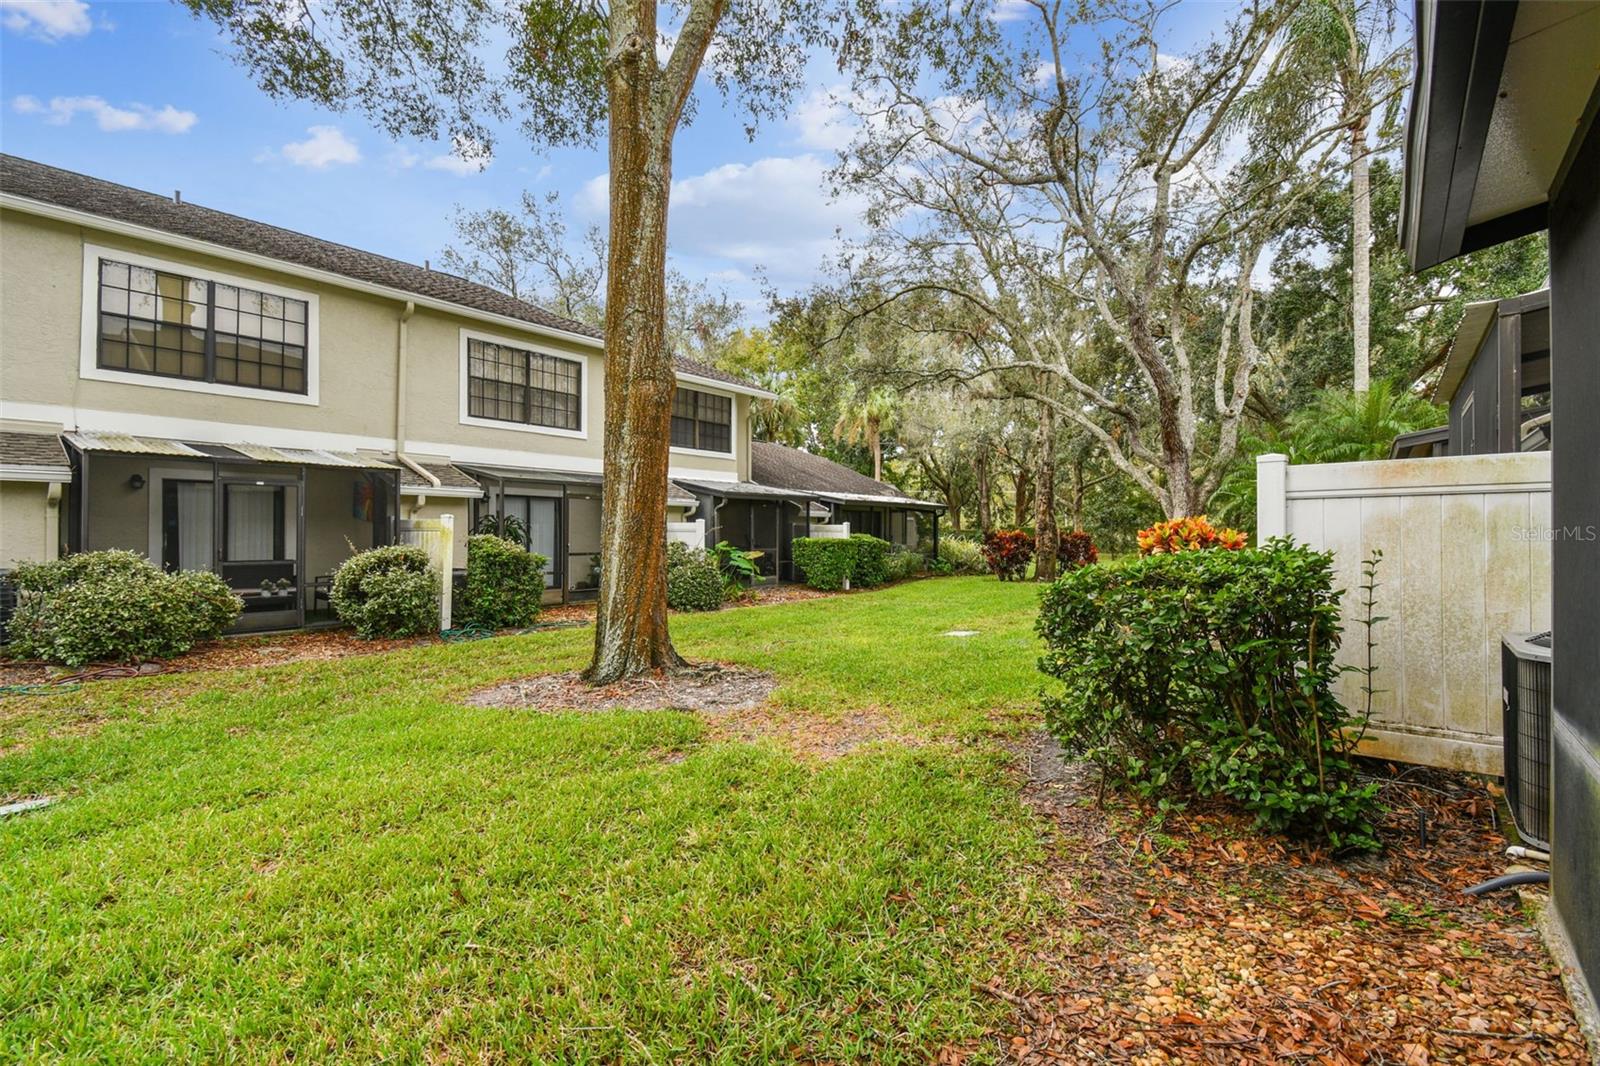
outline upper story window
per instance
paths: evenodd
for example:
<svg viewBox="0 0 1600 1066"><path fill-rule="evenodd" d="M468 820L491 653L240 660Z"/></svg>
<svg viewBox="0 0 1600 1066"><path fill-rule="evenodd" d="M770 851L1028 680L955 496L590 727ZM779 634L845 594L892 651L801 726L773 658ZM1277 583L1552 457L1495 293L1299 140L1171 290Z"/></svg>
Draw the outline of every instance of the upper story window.
<svg viewBox="0 0 1600 1066"><path fill-rule="evenodd" d="M582 364L576 360L558 357L475 337L467 337L467 414L472 417L575 432L582 429Z"/></svg>
<svg viewBox="0 0 1600 1066"><path fill-rule="evenodd" d="M732 451L732 397L686 388L680 385L675 391L671 424L671 443L673 447L728 453Z"/></svg>
<svg viewBox="0 0 1600 1066"><path fill-rule="evenodd" d="M96 365L102 369L300 394L306 394L309 302L259 290L181 275L152 267L103 258L99 262L99 321Z"/></svg>

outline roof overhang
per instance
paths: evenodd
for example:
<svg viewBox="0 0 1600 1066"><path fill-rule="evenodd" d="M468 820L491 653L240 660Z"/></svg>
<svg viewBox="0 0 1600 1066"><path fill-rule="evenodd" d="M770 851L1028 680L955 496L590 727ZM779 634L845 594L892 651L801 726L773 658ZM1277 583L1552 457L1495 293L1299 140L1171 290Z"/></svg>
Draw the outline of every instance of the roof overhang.
<svg viewBox="0 0 1600 1066"><path fill-rule="evenodd" d="M388 460L355 452L315 449L285 448L240 443L220 444L114 433L100 433L88 431L68 431L61 438L79 452L146 456L158 458L210 461L238 464L265 463L363 470L397 471L398 467Z"/></svg>
<svg viewBox="0 0 1600 1066"><path fill-rule="evenodd" d="M1600 0L1542 0L1536 3L1507 0L1417 0L1415 23L1417 58L1406 129L1404 186L1401 208L1401 239L1412 269L1423 269L1455 257L1546 228L1550 195L1565 179L1574 151L1600 103Z"/></svg>
<svg viewBox="0 0 1600 1066"><path fill-rule="evenodd" d="M472 476L500 482L515 481L551 485L581 485L587 487L599 487L602 483L601 475L593 473L565 471L542 468L533 468L457 461L453 465Z"/></svg>
<svg viewBox="0 0 1600 1066"><path fill-rule="evenodd" d="M1498 318L1498 300L1472 302L1465 306L1462 317L1450 346L1441 376L1435 386L1431 398L1433 403L1449 403L1463 380L1486 336Z"/></svg>
<svg viewBox="0 0 1600 1066"><path fill-rule="evenodd" d="M776 399L776 394L753 386L677 371L675 375L677 381L687 384L716 389L753 398Z"/></svg>
<svg viewBox="0 0 1600 1066"><path fill-rule="evenodd" d="M1398 434L1391 443L1390 459L1400 458L1403 451L1415 446L1448 443L1450 435L1450 426L1447 424Z"/></svg>

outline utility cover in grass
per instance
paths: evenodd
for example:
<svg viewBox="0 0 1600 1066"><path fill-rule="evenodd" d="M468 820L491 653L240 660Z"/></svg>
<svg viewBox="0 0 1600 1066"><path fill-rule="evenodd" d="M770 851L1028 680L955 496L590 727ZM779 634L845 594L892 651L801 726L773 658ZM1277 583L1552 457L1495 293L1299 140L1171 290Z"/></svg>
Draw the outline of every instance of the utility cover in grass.
<svg viewBox="0 0 1600 1066"><path fill-rule="evenodd" d="M709 663L696 665L679 672L644 677L598 687L587 684L577 672L540 675L497 685L474 692L467 701L471 705L546 711L631 709L636 710L679 710L715 713L753 709L764 703L777 684L770 673L727 664Z"/></svg>
<svg viewBox="0 0 1600 1066"><path fill-rule="evenodd" d="M946 631L943 635L951 637L965 638L977 635L979 631L962 629L955 629L957 630Z"/></svg>

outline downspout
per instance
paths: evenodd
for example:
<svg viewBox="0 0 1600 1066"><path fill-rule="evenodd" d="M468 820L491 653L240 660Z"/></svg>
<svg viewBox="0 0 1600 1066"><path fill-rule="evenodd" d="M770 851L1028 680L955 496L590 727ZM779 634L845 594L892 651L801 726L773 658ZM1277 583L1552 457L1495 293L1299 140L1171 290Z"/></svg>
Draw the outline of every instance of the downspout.
<svg viewBox="0 0 1600 1066"><path fill-rule="evenodd" d="M408 300L399 318L397 352L397 378L395 435L396 441L396 457L399 462L429 485L437 489L442 483L438 478L405 454L406 438L406 400L408 384L407 372L408 358L408 324L415 311L415 301ZM426 497L420 496L418 507Z"/></svg>

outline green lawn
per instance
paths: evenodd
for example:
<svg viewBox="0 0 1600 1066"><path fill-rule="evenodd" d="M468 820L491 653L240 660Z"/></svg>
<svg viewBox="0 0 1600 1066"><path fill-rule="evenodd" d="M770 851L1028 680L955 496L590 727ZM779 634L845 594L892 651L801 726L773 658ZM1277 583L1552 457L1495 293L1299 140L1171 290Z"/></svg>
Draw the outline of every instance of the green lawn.
<svg viewBox="0 0 1600 1066"><path fill-rule="evenodd" d="M59 806L0 822L0 1061L609 1061L923 1060L942 1043L970 1040L1004 1014L969 984L1023 965L1007 955L1005 934L1050 906L1032 865L1041 843L987 734L1009 728L1036 703L1035 587L968 578L917 582L874 593L673 619L678 647L691 657L732 660L774 671L784 714L824 717L873 708L928 744L875 746L833 762L803 761L775 742L710 743L698 718L676 712L545 715L462 705L459 697L488 682L582 665L591 631L569 630L330 662L94 684L72 694L0 701L0 795L64 794Z"/></svg>

